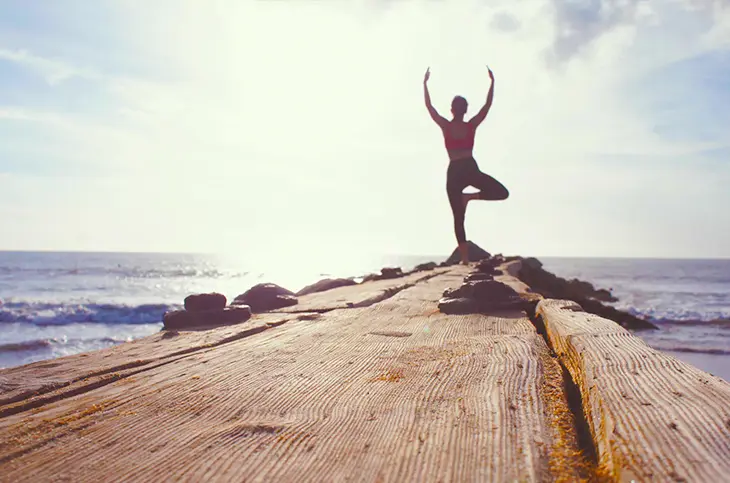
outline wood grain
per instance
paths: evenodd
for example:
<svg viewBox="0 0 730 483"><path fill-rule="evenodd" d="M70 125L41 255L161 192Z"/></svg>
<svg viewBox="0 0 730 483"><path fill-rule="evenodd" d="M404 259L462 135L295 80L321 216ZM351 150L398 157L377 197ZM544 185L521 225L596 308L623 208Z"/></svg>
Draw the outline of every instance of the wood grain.
<svg viewBox="0 0 730 483"><path fill-rule="evenodd" d="M544 323L551 344L569 371L581 392L585 414L596 444L601 468L614 479L622 481L726 481L730 471L730 384L662 352L653 349L614 322L585 312L574 302L558 300L542 300L536 311Z"/></svg>
<svg viewBox="0 0 730 483"><path fill-rule="evenodd" d="M436 304L443 290L458 285L467 271L455 267L367 307L335 310L321 315L293 319L280 326L198 352L100 386L82 394L67 397L0 419L0 481L40 481L53 479L79 481L398 481L573 481L581 476L584 462L577 448L561 384L560 367L525 314L449 316L439 313Z"/></svg>

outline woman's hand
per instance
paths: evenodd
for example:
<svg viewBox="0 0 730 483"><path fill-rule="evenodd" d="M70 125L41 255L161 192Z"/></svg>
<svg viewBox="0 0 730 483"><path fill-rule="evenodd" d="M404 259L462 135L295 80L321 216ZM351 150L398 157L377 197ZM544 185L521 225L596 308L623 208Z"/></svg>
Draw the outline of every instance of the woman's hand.
<svg viewBox="0 0 730 483"><path fill-rule="evenodd" d="M430 67L428 67L426 72L424 76L424 83L425 85L428 81L430 77Z"/></svg>

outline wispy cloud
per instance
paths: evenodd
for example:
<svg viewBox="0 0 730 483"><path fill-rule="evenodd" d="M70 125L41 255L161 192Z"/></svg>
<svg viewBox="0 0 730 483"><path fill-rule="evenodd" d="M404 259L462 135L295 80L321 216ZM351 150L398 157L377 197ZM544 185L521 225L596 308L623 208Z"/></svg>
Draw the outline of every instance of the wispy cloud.
<svg viewBox="0 0 730 483"><path fill-rule="evenodd" d="M639 0L596 0L582 1L552 0L552 4L555 14L555 22L556 34L550 52L555 61L561 62L569 59L578 53L588 48L603 35L619 27L632 24L639 13L645 10L646 4Z"/></svg>
<svg viewBox="0 0 730 483"><path fill-rule="evenodd" d="M74 77L96 80L102 79L102 75L93 69L74 66L66 62L35 55L23 49L13 50L0 48L0 59L13 62L24 65L35 71L44 77L49 84L54 85Z"/></svg>

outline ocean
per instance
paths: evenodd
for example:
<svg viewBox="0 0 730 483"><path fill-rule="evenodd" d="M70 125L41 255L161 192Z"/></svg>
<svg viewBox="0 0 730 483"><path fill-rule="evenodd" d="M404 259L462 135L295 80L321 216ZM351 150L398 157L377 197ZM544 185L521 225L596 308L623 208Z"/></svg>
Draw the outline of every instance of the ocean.
<svg viewBox="0 0 730 483"><path fill-rule="evenodd" d="M162 329L161 317L165 311L182 307L183 298L190 293L216 291L225 294L230 300L256 283L273 282L295 291L324 277L360 276L377 271L384 266L400 266L406 270L425 261L440 261L445 257L405 256L348 256L346 260L286 255L271 259L263 259L196 254L88 253L79 252L0 252L0 369L102 348L152 334ZM618 298L616 307L653 320L661 330L638 333L653 347L667 352L700 368L730 381L730 260L675 260L539 257L546 269L564 278L577 278L591 282L597 287L611 289Z"/></svg>

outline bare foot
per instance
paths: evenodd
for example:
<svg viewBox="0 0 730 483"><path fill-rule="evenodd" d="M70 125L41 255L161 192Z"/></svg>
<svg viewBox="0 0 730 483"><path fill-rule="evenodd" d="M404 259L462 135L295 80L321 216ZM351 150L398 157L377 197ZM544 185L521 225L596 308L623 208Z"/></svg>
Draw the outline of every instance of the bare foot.
<svg viewBox="0 0 730 483"><path fill-rule="evenodd" d="M461 257L461 264L465 265L469 265L469 261L468 246L466 242L462 243L460 243L458 247Z"/></svg>

